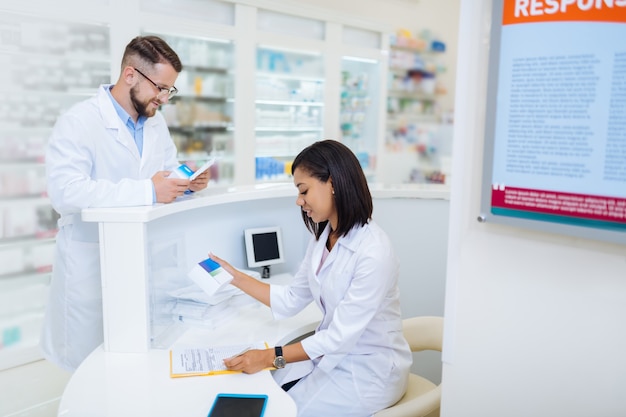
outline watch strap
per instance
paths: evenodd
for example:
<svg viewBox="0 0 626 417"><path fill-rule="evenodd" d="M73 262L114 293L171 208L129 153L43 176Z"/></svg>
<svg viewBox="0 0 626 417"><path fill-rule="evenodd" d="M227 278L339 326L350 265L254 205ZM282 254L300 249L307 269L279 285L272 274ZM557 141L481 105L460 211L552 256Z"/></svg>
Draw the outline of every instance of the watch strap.
<svg viewBox="0 0 626 417"><path fill-rule="evenodd" d="M283 353L282 346L275 346L275 355L276 357L283 356Z"/></svg>
<svg viewBox="0 0 626 417"><path fill-rule="evenodd" d="M283 356L283 350L281 346L276 346L275 349L275 357L273 362L273 366L277 369L281 369L285 367L286 363L285 359Z"/></svg>

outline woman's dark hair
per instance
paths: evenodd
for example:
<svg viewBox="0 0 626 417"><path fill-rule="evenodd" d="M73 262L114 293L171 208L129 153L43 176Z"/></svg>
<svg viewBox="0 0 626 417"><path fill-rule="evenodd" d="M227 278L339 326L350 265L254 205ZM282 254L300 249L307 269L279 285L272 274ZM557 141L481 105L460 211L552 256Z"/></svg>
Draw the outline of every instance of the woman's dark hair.
<svg viewBox="0 0 626 417"><path fill-rule="evenodd" d="M146 64L153 65L159 63L169 63L179 74L183 68L181 61L176 53L164 40L159 37L150 35L151 36L138 36L131 40L126 47L122 61L122 69L126 66L136 66L139 64L132 61L137 59Z"/></svg>
<svg viewBox="0 0 626 417"><path fill-rule="evenodd" d="M373 212L373 204L371 194L363 171L354 153L346 145L334 140L322 140L314 143L301 151L296 157L292 165L291 171L292 175L297 168L325 183L331 180L333 184L335 204L338 216L338 221L336 233L340 236L344 236L356 225L362 226L370 220ZM316 223L302 211L302 216L307 229L319 238L328 221Z"/></svg>

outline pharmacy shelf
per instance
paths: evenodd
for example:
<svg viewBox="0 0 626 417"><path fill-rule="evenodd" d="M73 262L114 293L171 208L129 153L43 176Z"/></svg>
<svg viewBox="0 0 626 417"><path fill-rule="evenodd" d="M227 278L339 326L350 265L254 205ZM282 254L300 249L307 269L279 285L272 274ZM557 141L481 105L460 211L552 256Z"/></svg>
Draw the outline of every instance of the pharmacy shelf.
<svg viewBox="0 0 626 417"><path fill-rule="evenodd" d="M307 76L295 74L290 74L275 72L269 72L257 71L257 78L266 78L275 79L296 81L317 82L322 83L326 80L322 77L317 77Z"/></svg>
<svg viewBox="0 0 626 417"><path fill-rule="evenodd" d="M110 82L111 70L109 27L99 23L84 23L82 18L58 20L43 12L11 12L6 9L0 11L0 20L6 23L0 43L0 73L5 81L6 98L0 105L0 243L0 370L42 358L38 342L49 285L54 253L58 217L47 197L44 157L48 139L58 116L74 104L92 96L100 84Z"/></svg>
<svg viewBox="0 0 626 417"><path fill-rule="evenodd" d="M185 162L198 162L228 151L232 146L235 123L233 116L235 103L234 96L234 79L236 75L236 68L232 67L235 44L226 39L211 39L189 35L182 30L175 33L155 33L164 38L178 54L183 64L183 70L179 75L176 83L179 93L165 106L161 108L175 143L179 151L178 159ZM221 158L212 169L213 178L217 183L228 184L233 182L233 164ZM228 157L233 158L232 152Z"/></svg>
<svg viewBox="0 0 626 417"><path fill-rule="evenodd" d="M432 94L423 93L407 91L399 90L388 90L388 97L394 97L402 99L407 99L419 101L428 101L433 102L437 100L436 95Z"/></svg>
<svg viewBox="0 0 626 417"><path fill-rule="evenodd" d="M317 126L297 126L293 127L256 127L254 131L261 132L316 132L323 131L323 127Z"/></svg>
<svg viewBox="0 0 626 417"><path fill-rule="evenodd" d="M302 106L321 107L325 106L323 102L301 101L277 100L255 100L255 104L261 104L281 106Z"/></svg>

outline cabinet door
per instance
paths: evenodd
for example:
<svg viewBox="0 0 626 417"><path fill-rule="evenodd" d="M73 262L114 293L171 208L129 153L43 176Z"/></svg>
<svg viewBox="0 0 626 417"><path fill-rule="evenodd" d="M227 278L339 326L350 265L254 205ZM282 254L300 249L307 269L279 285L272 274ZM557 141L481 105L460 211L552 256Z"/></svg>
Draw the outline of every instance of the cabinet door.
<svg viewBox="0 0 626 417"><path fill-rule="evenodd" d="M368 180L373 180L376 167L376 157L378 146L378 133L379 119L378 115L379 101L379 81L380 63L377 61L344 56L342 60L341 95L341 112L340 117L342 142L352 149L359 160Z"/></svg>
<svg viewBox="0 0 626 417"><path fill-rule="evenodd" d="M2 31L0 38L0 76L4 81L5 95L0 107L0 370L40 358L38 342L49 286L58 216L47 198L44 160L47 141L57 117L75 103L94 94L99 85L110 81L110 52L109 29L105 25L58 21L48 17L0 12Z"/></svg>
<svg viewBox="0 0 626 417"><path fill-rule="evenodd" d="M407 127L422 122L437 122L436 105L435 82L436 72L435 53L405 46L392 45L389 66L388 105L388 119L390 135L387 136L387 145L410 146L415 143L414 138L407 131Z"/></svg>
<svg viewBox="0 0 626 417"><path fill-rule="evenodd" d="M323 61L320 54L294 51L285 51L278 48L258 47L257 52L256 104L256 153L256 181L285 180L290 174L292 161L302 149L320 139L323 132L324 80L323 75Z"/></svg>
<svg viewBox="0 0 626 417"><path fill-rule="evenodd" d="M233 181L234 169L233 134L234 125L233 114L234 98L233 75L233 42L189 37L158 34L177 52L183 64L183 69L176 82L179 93L160 109L165 117L173 139L179 151L179 160L186 163L194 170L211 157L218 157L217 163L211 167L211 180L221 184L227 184Z"/></svg>
<svg viewBox="0 0 626 417"><path fill-rule="evenodd" d="M387 173L387 181L392 182L445 183L445 176L442 172L442 158L448 157L451 140L450 129L440 122L438 98L437 76L440 70L438 62L441 52L427 48L425 44L420 46L395 43L391 45L388 80L387 115L388 113L385 146L388 153L387 158L393 158L397 171Z"/></svg>

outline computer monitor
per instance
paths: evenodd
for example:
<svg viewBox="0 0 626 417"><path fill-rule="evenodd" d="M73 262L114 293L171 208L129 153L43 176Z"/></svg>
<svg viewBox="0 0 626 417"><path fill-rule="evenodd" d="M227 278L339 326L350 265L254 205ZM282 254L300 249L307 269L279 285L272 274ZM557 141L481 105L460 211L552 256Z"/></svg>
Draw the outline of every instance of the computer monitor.
<svg viewBox="0 0 626 417"><path fill-rule="evenodd" d="M270 265L278 264L285 262L282 241L281 231L279 227L275 226L269 227L246 229L244 231L248 267L252 268L259 267L263 267L262 278L269 278L270 274Z"/></svg>

